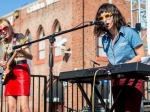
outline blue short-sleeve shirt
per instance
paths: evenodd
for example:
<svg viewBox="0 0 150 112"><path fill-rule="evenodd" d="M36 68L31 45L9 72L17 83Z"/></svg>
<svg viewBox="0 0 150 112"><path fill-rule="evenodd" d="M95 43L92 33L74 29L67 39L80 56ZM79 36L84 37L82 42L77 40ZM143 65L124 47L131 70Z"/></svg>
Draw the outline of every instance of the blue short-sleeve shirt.
<svg viewBox="0 0 150 112"><path fill-rule="evenodd" d="M134 50L134 48L140 45L142 45L142 41L138 33L135 29L128 27L122 26L120 29L118 36L117 36L115 41L113 45L112 42L111 35L108 33L105 34L102 38L102 42L104 50L104 51L106 54L110 63L113 65L122 64L129 61L130 60L134 57L136 56L136 54Z"/></svg>

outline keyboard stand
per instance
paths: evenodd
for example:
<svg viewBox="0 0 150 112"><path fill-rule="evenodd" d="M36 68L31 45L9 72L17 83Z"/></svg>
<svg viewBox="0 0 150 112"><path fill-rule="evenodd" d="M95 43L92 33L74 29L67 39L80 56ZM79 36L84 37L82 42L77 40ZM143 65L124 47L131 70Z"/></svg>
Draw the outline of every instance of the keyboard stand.
<svg viewBox="0 0 150 112"><path fill-rule="evenodd" d="M116 98L109 112L113 112L114 109L116 105L120 98L122 98L123 99L121 103L118 111L116 112L122 112L125 110L121 110L125 108L123 107L128 99L130 95L131 94L133 89L136 85L139 79L144 80L149 80L149 78L144 76L142 77L143 76L139 77L136 77L131 79L135 79L133 83L126 96L122 96L125 91L126 91L126 87L128 83L131 78L127 77L127 78L124 83L124 84L121 89Z"/></svg>
<svg viewBox="0 0 150 112"><path fill-rule="evenodd" d="M109 112L109 108L108 108L106 103L104 101L98 90L96 86L95 85L94 91L95 89L95 92L100 100L105 110L105 112Z"/></svg>
<svg viewBox="0 0 150 112"><path fill-rule="evenodd" d="M124 99L123 100L121 103L120 108L119 106L119 111L117 112L122 112L123 107L125 104L125 103L130 95L132 91L139 79L146 80L148 80L148 77L143 76L142 78L142 76L138 77L132 77L132 79L135 79L130 89L125 97L123 96L122 96L124 92L126 89L126 87L128 83L131 78L127 77L124 76L125 79L126 77L127 78L122 87L115 100L113 104L110 109L109 109L103 99L98 90L96 86L95 85L94 91L95 89L95 92L102 103L103 108L104 106L105 112L113 112L113 109L114 111L116 105L120 98ZM79 88L82 94L86 101L89 106L89 107L92 111L92 104L88 97L87 96L87 95L84 90L81 84L82 83L90 83L91 85L94 83L90 82L87 82L86 80L86 82L79 80L80 81L76 80L70 80L71 83L77 83L77 85ZM123 78L123 77L120 77L122 78Z"/></svg>
<svg viewBox="0 0 150 112"><path fill-rule="evenodd" d="M69 81L73 83L74 82L75 83L76 82L78 87L79 87L80 90L88 105L91 110L92 110L92 104L88 97L87 96L87 95L84 90L81 84L82 83L91 83L92 86L92 82L89 82L85 81L87 82L82 81L84 82L80 81L71 81L71 80ZM109 110L107 106L99 92L96 86L95 85L95 89L94 87L95 92L100 100L101 100L103 107L107 108L105 109L106 111L104 112L109 112Z"/></svg>
<svg viewBox="0 0 150 112"><path fill-rule="evenodd" d="M125 103L129 97L132 92L132 91L136 85L138 81L138 79L135 79L127 95L124 97L120 107L119 106L119 111L117 112L122 112L122 110L120 110L124 107L122 106L125 105ZM129 79L129 78L128 77L128 79Z"/></svg>
<svg viewBox="0 0 150 112"><path fill-rule="evenodd" d="M82 86L79 82L77 82L77 86L78 86L81 92L87 103L88 104L90 109L92 110L92 105L88 97L87 96L87 95L84 90Z"/></svg>
<svg viewBox="0 0 150 112"><path fill-rule="evenodd" d="M122 96L125 90L126 90L126 86L128 83L130 79L128 78L127 77L126 81L125 81L123 86L119 92L111 108L109 112L113 112L114 109L117 103L121 97L124 97ZM122 100L121 105L120 107L122 107L124 103L124 100L123 102ZM127 99L126 96L125 98ZM118 109L120 110L121 108ZM135 82L135 81L134 80L134 82ZM136 82L137 82L137 81L136 80ZM133 84L132 85L133 87Z"/></svg>

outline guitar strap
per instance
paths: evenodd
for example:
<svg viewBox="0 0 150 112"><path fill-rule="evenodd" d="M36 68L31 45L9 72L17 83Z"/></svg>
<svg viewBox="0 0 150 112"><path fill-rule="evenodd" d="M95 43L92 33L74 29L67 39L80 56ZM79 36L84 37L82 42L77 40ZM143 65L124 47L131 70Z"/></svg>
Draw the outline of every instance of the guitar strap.
<svg viewBox="0 0 150 112"><path fill-rule="evenodd" d="M9 60L13 54L14 52L13 48L12 50L13 46L17 45L16 44L16 39L14 39L18 37L16 36L18 35L14 34L14 37L12 42L8 44L4 45L6 46L6 54L7 60Z"/></svg>

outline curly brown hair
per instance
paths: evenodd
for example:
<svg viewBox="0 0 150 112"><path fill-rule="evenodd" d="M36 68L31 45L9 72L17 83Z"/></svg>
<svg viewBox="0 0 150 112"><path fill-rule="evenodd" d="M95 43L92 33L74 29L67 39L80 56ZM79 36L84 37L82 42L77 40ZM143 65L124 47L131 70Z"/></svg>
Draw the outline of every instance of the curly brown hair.
<svg viewBox="0 0 150 112"><path fill-rule="evenodd" d="M105 3L101 5L98 10L96 15L95 20L98 21L98 17L104 12L111 12L112 13L114 25L116 26L118 31L119 31L121 26L125 26L126 24L125 18L124 18L118 8L113 4L107 3ZM103 26L99 25L95 25L94 30L94 34L97 36L99 36L109 31Z"/></svg>

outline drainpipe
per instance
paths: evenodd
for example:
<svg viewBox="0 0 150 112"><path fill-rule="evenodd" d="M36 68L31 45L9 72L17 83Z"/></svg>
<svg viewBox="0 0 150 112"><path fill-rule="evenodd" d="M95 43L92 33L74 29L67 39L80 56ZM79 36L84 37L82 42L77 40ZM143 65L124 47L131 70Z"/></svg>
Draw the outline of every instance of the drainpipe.
<svg viewBox="0 0 150 112"><path fill-rule="evenodd" d="M109 101L108 101L110 104L110 108L112 106L113 102L112 95L111 84L111 80L109 80L109 82L107 86L110 85L109 87L110 91L109 96L108 94ZM108 0L108 2L112 4L112 0Z"/></svg>
<svg viewBox="0 0 150 112"><path fill-rule="evenodd" d="M82 37L83 41L82 42L83 48L82 51L83 49L82 60L83 60L82 63L82 67L84 70L84 28L81 30L83 31L82 35L83 33ZM84 26L84 2L85 4L84 0L83 0L83 4L82 7L83 5L82 12L82 19L83 17L82 21L83 20L82 22Z"/></svg>

